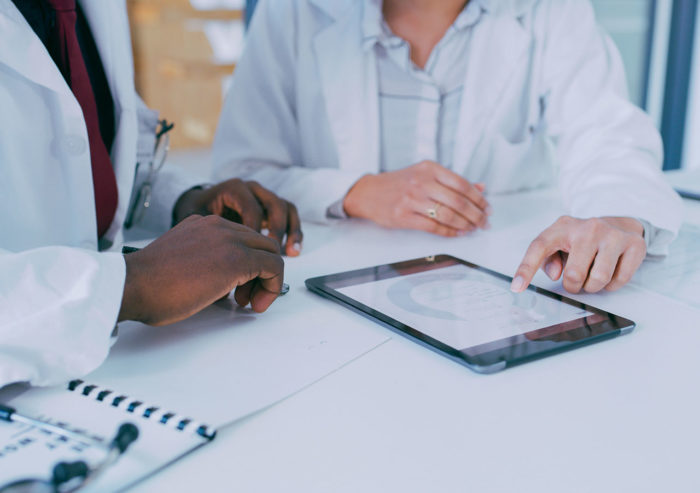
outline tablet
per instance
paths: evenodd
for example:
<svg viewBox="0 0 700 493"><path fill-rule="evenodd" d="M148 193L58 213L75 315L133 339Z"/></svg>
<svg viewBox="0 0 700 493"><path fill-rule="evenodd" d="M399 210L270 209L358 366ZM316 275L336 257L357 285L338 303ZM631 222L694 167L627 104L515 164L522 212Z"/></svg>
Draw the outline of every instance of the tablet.
<svg viewBox="0 0 700 493"><path fill-rule="evenodd" d="M517 294L510 291L510 277L448 255L437 255L428 257L308 279L306 285L308 289L358 312L415 341L480 373L491 373L525 362L617 336L631 331L636 324L627 319L531 285L524 292Z"/></svg>

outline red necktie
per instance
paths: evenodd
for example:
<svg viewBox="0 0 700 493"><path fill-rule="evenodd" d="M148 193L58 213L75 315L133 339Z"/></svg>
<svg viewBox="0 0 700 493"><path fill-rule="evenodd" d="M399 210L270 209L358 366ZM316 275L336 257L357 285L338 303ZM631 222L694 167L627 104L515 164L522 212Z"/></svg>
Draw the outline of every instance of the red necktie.
<svg viewBox="0 0 700 493"><path fill-rule="evenodd" d="M102 236L108 229L114 217L118 200L118 192L116 180L109 153L100 133L97 104L85 62L80 47L76 31L77 14L75 0L47 0L56 13L55 29L53 34L56 38L58 50L56 63L68 82L73 93L82 108L88 134L96 209L98 237Z"/></svg>

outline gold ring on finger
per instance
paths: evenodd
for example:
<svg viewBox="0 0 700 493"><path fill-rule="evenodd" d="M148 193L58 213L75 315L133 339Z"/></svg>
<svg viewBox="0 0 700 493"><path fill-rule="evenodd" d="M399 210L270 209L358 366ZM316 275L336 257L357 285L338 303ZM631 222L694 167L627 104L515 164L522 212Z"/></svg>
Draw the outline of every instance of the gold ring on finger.
<svg viewBox="0 0 700 493"><path fill-rule="evenodd" d="M436 219L437 217L438 211L442 204L441 204L437 201L434 206L427 209L426 212L427 216L432 219Z"/></svg>

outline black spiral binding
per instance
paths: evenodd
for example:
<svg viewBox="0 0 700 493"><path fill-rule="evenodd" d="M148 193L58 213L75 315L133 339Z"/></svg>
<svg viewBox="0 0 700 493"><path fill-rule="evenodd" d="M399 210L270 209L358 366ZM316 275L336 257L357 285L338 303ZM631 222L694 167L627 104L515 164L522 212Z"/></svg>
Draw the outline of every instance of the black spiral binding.
<svg viewBox="0 0 700 493"><path fill-rule="evenodd" d="M68 390L86 397L91 397L95 400L122 409L126 412L140 416L145 419L149 419L170 427L175 430L185 432L189 431L197 434L209 440L213 440L216 435L216 430L205 424L169 411L164 411L160 407L147 405L142 401L130 397L96 385L86 384L83 380L77 379L68 383Z"/></svg>

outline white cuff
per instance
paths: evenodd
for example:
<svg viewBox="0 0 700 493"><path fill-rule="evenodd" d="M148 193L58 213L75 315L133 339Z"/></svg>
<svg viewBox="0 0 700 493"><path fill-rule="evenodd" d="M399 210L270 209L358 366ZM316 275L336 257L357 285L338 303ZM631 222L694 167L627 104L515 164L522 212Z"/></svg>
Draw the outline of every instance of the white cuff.
<svg viewBox="0 0 700 493"><path fill-rule="evenodd" d="M336 201L328 207L326 212L326 216L331 219L346 219L349 217L344 210L343 204L344 198Z"/></svg>

